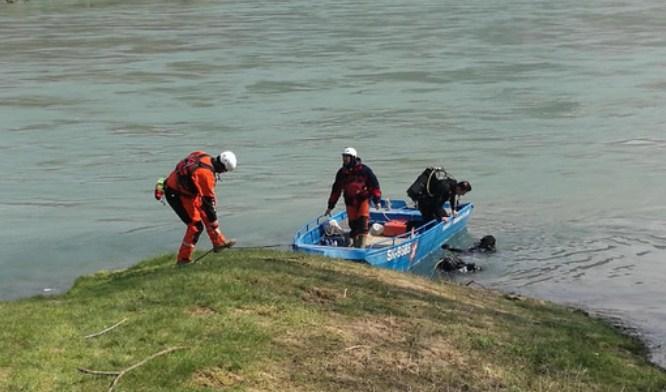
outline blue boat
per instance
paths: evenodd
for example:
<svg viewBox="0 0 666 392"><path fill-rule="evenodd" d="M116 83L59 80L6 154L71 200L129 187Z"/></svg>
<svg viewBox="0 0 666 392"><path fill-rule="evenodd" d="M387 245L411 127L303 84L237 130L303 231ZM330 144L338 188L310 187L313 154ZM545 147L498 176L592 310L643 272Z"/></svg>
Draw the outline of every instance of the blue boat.
<svg viewBox="0 0 666 392"><path fill-rule="evenodd" d="M295 235L293 241L293 250L298 251L366 263L378 267L402 271L410 270L434 252L438 250L456 234L464 229L474 207L471 202L459 204L456 216L445 221L433 220L417 227L403 234L392 237L374 237L367 248L356 248L344 246L335 246L323 245L326 236L325 228L329 219L339 222L346 222L347 218L346 210L329 217L320 217L302 227ZM404 200L382 200L381 209L371 208L370 213L370 223L384 224L394 220L412 222L417 222L421 220L421 215L418 209L409 207Z"/></svg>

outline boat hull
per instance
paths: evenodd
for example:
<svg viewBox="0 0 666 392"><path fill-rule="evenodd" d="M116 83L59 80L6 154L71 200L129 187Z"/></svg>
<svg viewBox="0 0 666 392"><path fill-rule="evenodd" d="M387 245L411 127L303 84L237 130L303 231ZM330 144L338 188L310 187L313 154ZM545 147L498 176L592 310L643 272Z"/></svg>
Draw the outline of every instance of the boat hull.
<svg viewBox="0 0 666 392"><path fill-rule="evenodd" d="M322 225L328 218L320 217L306 225L294 235L293 250L330 257L368 263L373 266L401 271L406 271L413 268L465 228L474 207L472 203L466 203L460 206L455 217L449 219L445 222L433 220L421 226L415 232L392 238L388 238L383 242L364 249L345 247L319 245L323 231ZM419 220L421 215L417 209L407 207L405 202L397 200L390 203L391 207L380 210L371 209L370 221L385 222L392 219ZM347 219L346 212L342 211L331 218L339 221ZM383 202L386 208L388 203Z"/></svg>

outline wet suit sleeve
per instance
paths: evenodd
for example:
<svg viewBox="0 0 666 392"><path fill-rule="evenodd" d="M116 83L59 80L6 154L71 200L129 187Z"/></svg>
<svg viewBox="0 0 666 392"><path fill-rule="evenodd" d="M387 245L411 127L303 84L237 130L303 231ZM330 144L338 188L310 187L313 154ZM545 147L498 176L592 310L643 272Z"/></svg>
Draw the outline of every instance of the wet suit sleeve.
<svg viewBox="0 0 666 392"><path fill-rule="evenodd" d="M451 208L452 211L456 211L457 209L457 205L456 194L452 192L449 198L449 204Z"/></svg>
<svg viewBox="0 0 666 392"><path fill-rule="evenodd" d="M365 166L366 175L367 179L367 183L366 185L369 193L372 200L375 204L379 204L381 199L381 191L379 183L377 178L373 171L369 167Z"/></svg>
<svg viewBox="0 0 666 392"><path fill-rule="evenodd" d="M456 191L457 183L455 180L451 180L448 182L449 190L449 204L452 211L456 211L457 209L457 196Z"/></svg>
<svg viewBox="0 0 666 392"><path fill-rule="evenodd" d="M340 197L342 190L343 177L342 168L337 172L335 180L332 186L331 193L328 200L328 208L332 210L335 206Z"/></svg>
<svg viewBox="0 0 666 392"><path fill-rule="evenodd" d="M444 209L442 206L445 201L448 201L451 209L454 212L457 208L457 200L456 196L455 189L457 183L455 180L449 179L443 183L443 186L440 194L441 200L439 200L439 207L442 212L441 216L448 217L448 213Z"/></svg>
<svg viewBox="0 0 666 392"><path fill-rule="evenodd" d="M217 220L216 205L216 197L214 188L215 186L215 179L214 175L210 170L204 169L197 169L193 175L193 181L202 200L202 210L206 215L207 220L213 222Z"/></svg>
<svg viewBox="0 0 666 392"><path fill-rule="evenodd" d="M449 188L441 181L434 181L434 183L431 183L431 186L435 195L435 215L439 220L449 215L444 208L444 202L448 199L450 195Z"/></svg>
<svg viewBox="0 0 666 392"><path fill-rule="evenodd" d="M450 247L448 244L444 244L443 246L442 244L442 249L448 250L448 251L456 253L461 253L468 252L462 249Z"/></svg>

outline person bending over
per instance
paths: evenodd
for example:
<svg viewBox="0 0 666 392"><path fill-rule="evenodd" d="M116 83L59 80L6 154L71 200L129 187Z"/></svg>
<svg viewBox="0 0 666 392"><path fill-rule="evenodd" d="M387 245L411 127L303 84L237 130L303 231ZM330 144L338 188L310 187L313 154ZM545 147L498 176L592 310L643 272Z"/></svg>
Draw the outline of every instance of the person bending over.
<svg viewBox="0 0 666 392"><path fill-rule="evenodd" d="M177 265L185 265L191 263L191 257L201 234L205 228L216 252L234 245L235 239L227 240L220 230L216 209L216 200L215 187L217 180L216 175L234 170L238 164L235 154L230 151L225 151L214 157L202 151L194 151L178 163L176 167L169 175L164 184L164 195L168 203L187 227L177 255Z"/></svg>
<svg viewBox="0 0 666 392"><path fill-rule="evenodd" d="M452 213L455 217L459 197L466 194L472 190L471 184L467 181L461 181L459 182L452 178L441 168L429 168L424 171L410 187L407 191L408 196L416 203L418 208L421 213L423 224L435 219L443 219L450 215L443 206L447 200Z"/></svg>

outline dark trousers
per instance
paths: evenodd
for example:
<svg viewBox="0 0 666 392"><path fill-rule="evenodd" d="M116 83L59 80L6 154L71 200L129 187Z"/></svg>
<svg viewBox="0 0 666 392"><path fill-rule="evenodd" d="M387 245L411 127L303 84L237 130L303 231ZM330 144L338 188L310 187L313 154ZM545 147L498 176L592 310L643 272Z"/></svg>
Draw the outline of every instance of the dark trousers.
<svg viewBox="0 0 666 392"><path fill-rule="evenodd" d="M350 233L350 237L353 238L357 237L359 235L364 235L368 234L369 230L369 222L368 217L362 216L355 219L348 221L351 230Z"/></svg>
<svg viewBox="0 0 666 392"><path fill-rule="evenodd" d="M360 235L367 235L369 230L369 200L366 199L353 204L347 204L346 209L348 217L348 222L351 230L350 237L354 238Z"/></svg>
<svg viewBox="0 0 666 392"><path fill-rule="evenodd" d="M184 224L188 225L192 222L192 218L186 209L181 198L179 194L168 188L165 188L165 197L168 203Z"/></svg>

